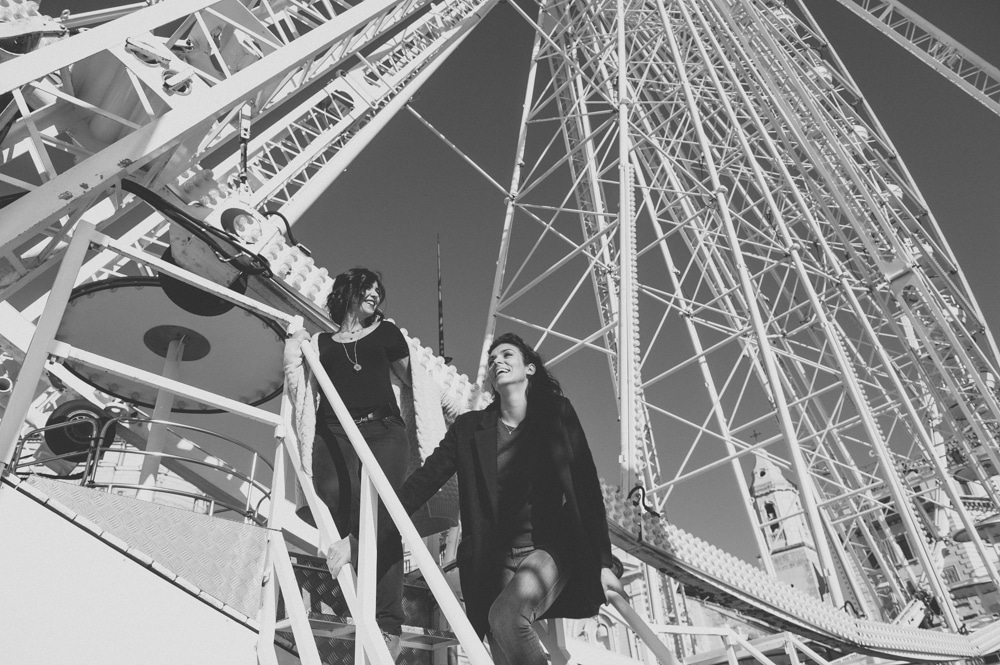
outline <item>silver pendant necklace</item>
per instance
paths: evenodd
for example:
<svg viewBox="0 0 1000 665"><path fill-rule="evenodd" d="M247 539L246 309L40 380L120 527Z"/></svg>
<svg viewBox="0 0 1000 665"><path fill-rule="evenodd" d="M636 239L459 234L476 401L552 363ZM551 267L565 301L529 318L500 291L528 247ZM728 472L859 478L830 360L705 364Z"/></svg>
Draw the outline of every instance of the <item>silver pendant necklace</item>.
<svg viewBox="0 0 1000 665"><path fill-rule="evenodd" d="M351 362L355 371L360 373L362 367L358 360L357 344L358 340L354 340L354 359L352 359L348 353L346 342L343 346L345 354L349 362Z"/></svg>
<svg viewBox="0 0 1000 665"><path fill-rule="evenodd" d="M513 434L513 432L517 429L519 425L516 425L512 427L505 422L501 419L498 420L503 426L509 435Z"/></svg>

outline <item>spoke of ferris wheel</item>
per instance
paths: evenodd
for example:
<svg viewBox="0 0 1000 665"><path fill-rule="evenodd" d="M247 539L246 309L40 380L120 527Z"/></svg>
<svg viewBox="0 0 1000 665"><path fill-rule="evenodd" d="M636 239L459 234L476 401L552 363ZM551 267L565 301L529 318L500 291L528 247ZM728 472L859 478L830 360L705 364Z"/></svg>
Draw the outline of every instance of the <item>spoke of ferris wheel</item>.
<svg viewBox="0 0 1000 665"><path fill-rule="evenodd" d="M957 86L995 114L1000 115L1000 70L897 0L836 0L842 5L867 23L875 28Z"/></svg>
<svg viewBox="0 0 1000 665"><path fill-rule="evenodd" d="M822 574L829 582L837 605L843 601L834 574L835 567L825 539L812 485L787 402L787 396L782 386L777 362L766 334L765 320L753 294L754 290L747 262L737 248L731 258L745 303L749 308L747 312L755 334L771 400L776 406L778 421L784 437L797 481L802 491L801 495L806 519L816 544L822 568ZM685 62L681 61L673 22L662 3L658 3L659 17L669 44L669 52L684 94L684 101L691 120L716 204L717 222L727 243L734 249L739 246L737 224L730 212L725 196L718 161L712 153L699 105L692 94ZM680 10L680 30L685 26L696 36L698 29L686 7L681 2L676 9ZM703 44L695 37L696 47L704 49ZM718 87L718 79L712 82ZM707 60L703 49L701 54Z"/></svg>
<svg viewBox="0 0 1000 665"><path fill-rule="evenodd" d="M959 503L958 505L960 505Z"/></svg>
<svg viewBox="0 0 1000 665"><path fill-rule="evenodd" d="M968 78L981 92L974 92L966 85L961 87L985 104L984 96L990 100L989 106L995 110L1000 99L1000 71L973 54L927 21L919 17L910 9L893 0L890 7L879 0L837 0L856 13L871 7L860 17L869 22L876 21L875 27L897 41L904 35L915 40L905 46L911 51L915 48L924 49L931 57L944 59L952 70ZM938 261L948 261L960 286L959 293L970 293L970 288L963 273L957 267L954 255L946 243L934 217L929 212L918 190L912 192L925 213L928 229L938 239L934 244ZM986 333L985 342L993 358L1000 358L1000 349L995 338L987 329L985 317L974 299L963 300L961 305L975 314ZM866 111L870 122L880 136L879 141L887 147L889 155L895 156L897 152L864 98L858 93L858 98ZM797 0L797 5L810 24L806 29L816 34L823 45L829 43L820 28L801 1ZM849 72L845 70L836 52L831 50L829 54L846 81L857 91ZM896 166L909 182L913 182L904 163L897 161ZM783 12L782 19L791 26L798 22L789 13ZM941 277L946 275L946 270L938 270ZM950 275L945 281L952 282ZM894 27L888 26L891 19ZM932 239L925 237L925 242Z"/></svg>

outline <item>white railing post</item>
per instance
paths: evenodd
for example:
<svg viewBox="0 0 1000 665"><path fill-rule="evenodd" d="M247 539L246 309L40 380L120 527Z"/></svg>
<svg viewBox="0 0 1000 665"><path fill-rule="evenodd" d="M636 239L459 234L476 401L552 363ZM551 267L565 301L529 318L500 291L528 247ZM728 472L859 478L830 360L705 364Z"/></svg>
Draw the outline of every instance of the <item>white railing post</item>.
<svg viewBox="0 0 1000 665"><path fill-rule="evenodd" d="M288 552L281 534L273 531L269 540L275 575L283 595L285 608L288 614L298 653L302 665L322 665L315 639L301 596L301 591L295 577Z"/></svg>
<svg viewBox="0 0 1000 665"><path fill-rule="evenodd" d="M747 651L755 660L763 665L776 665L772 660L768 658L759 650L750 644L748 640L730 630L729 637L736 642L739 646Z"/></svg>
<svg viewBox="0 0 1000 665"><path fill-rule="evenodd" d="M625 598L615 591L607 590L606 595L609 601L622 617L628 625L640 638L662 665L681 665L676 656L659 638L650 626L638 615Z"/></svg>
<svg viewBox="0 0 1000 665"><path fill-rule="evenodd" d="M357 582L358 614L355 618L356 623L363 621L375 623L377 572L377 543L378 495L365 465L361 470L359 544ZM355 643L355 665L370 665L360 640Z"/></svg>
<svg viewBox="0 0 1000 665"><path fill-rule="evenodd" d="M72 291L78 272L83 264L91 239L95 233L95 225L81 220L76 227L68 248L63 258L50 291L47 305L40 318L27 350L0 424L0 470L7 465L19 439L21 428L35 395L37 384L41 378L51 345L54 340Z"/></svg>
<svg viewBox="0 0 1000 665"><path fill-rule="evenodd" d="M736 646L732 638L732 634L728 632L721 636L724 643L728 665L739 665L739 660L736 651Z"/></svg>
<svg viewBox="0 0 1000 665"><path fill-rule="evenodd" d="M263 575L258 616L259 630L257 644L257 653L258 665L278 665L274 646L277 603L276 585L273 558L273 549L270 542L276 530L280 529L278 508L285 495L284 475L285 471L284 463L285 455L283 449L280 445L275 450L271 486L271 497L268 509L268 528L267 543L264 555Z"/></svg>
<svg viewBox="0 0 1000 665"><path fill-rule="evenodd" d="M784 642L784 650L789 660L790 665L800 665L800 661L795 647L795 643L787 636Z"/></svg>

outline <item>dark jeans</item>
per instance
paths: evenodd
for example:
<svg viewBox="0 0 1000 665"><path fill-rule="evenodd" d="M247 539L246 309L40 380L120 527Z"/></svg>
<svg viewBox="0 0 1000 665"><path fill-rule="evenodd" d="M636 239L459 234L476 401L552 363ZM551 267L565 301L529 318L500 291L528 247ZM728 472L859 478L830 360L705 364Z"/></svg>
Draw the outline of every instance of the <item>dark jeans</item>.
<svg viewBox="0 0 1000 665"><path fill-rule="evenodd" d="M360 508L360 483L361 463L342 426L320 421L317 426L313 449L313 470L314 486L321 500L329 507L340 535L351 535L352 565L357 569ZM398 491L407 476L409 457L409 443L401 418L393 416L385 419L358 424L359 429L394 490ZM383 556L381 550L377 567L376 608L376 620L382 631L399 636L404 616L402 602L403 564L397 544L388 548L393 550L393 556ZM383 507L379 513L386 515Z"/></svg>
<svg viewBox="0 0 1000 665"><path fill-rule="evenodd" d="M502 561L501 581L502 590L490 608L488 637L494 661L499 665L547 665L547 659L539 640L531 626L536 619L547 611L564 587L569 577L569 570L565 558L558 553L529 547L511 549Z"/></svg>

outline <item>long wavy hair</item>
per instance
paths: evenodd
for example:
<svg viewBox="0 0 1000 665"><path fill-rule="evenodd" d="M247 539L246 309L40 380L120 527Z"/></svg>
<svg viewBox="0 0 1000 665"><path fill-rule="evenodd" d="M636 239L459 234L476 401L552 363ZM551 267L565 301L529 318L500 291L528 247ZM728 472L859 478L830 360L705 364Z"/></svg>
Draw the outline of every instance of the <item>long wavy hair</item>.
<svg viewBox="0 0 1000 665"><path fill-rule="evenodd" d="M359 303L367 289L374 283L378 284L379 306L385 301L386 292L382 278L380 273L361 267L357 267L348 270L336 276L331 292L327 300L327 308L332 320L339 326L343 321L351 305ZM364 326L369 326L384 318L384 312L378 306L373 315L362 322Z"/></svg>
<svg viewBox="0 0 1000 665"><path fill-rule="evenodd" d="M487 352L490 353L501 344L509 344L517 348L521 354L525 365L531 364L535 365L535 374L528 376L526 395L528 406L528 415L533 414L539 406L555 397L563 394L559 381L548 371L539 353L516 334L507 332L495 337ZM500 409L500 398L494 391L492 401L488 408Z"/></svg>

